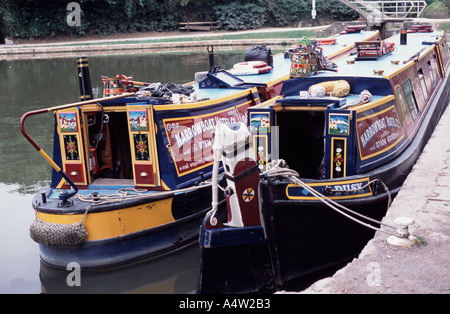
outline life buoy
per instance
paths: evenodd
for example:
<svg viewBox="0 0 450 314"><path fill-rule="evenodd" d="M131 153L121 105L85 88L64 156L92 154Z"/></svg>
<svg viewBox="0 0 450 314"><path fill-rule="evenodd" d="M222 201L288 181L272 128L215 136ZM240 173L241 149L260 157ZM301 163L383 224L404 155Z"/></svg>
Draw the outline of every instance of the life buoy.
<svg viewBox="0 0 450 314"><path fill-rule="evenodd" d="M394 51L395 47L395 43L391 42L385 42L385 46L386 46L387 53L389 53L393 51Z"/></svg>
<svg viewBox="0 0 450 314"><path fill-rule="evenodd" d="M132 77L128 77L122 74L118 74L117 76L116 74L116 79L118 79L119 84L124 85L128 84L129 80L133 78Z"/></svg>
<svg viewBox="0 0 450 314"><path fill-rule="evenodd" d="M262 74L270 72L272 68L269 66L265 66L267 67L255 68L233 68L227 71L234 75L255 75Z"/></svg>
<svg viewBox="0 0 450 314"><path fill-rule="evenodd" d="M233 67L233 68L229 70L230 73L234 75L254 75L266 73L270 72L272 68L271 66L267 65L267 63L263 61L246 61L248 62L244 62L236 63Z"/></svg>
<svg viewBox="0 0 450 314"><path fill-rule="evenodd" d="M267 66L267 63L263 61L248 61L246 62L242 62L234 64L233 68L238 69L247 69L258 68L262 68Z"/></svg>

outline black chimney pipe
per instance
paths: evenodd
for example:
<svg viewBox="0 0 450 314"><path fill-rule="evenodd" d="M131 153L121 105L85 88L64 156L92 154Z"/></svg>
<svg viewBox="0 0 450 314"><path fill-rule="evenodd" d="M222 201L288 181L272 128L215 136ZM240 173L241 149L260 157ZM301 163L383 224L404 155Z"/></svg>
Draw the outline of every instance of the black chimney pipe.
<svg viewBox="0 0 450 314"><path fill-rule="evenodd" d="M80 100L83 101L93 99L93 94L90 77L88 60L86 56L77 58L77 65L79 81L80 93Z"/></svg>

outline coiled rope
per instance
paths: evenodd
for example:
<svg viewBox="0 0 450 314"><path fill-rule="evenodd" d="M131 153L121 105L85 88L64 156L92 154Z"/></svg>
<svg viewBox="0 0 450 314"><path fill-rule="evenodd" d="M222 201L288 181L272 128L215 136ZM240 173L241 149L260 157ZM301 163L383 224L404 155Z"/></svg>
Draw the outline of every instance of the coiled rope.
<svg viewBox="0 0 450 314"><path fill-rule="evenodd" d="M299 175L295 170L289 169L287 163L282 159L271 161L268 171L263 173L266 177L272 178L281 176L302 187L312 195L327 206L342 215L352 220L353 221L371 229L391 235L398 236L398 234L384 230L362 221L350 215L351 214L388 228L396 229L398 228L363 215L352 210L334 201L315 190L299 179ZM388 196L388 207L390 206L391 200L391 196L388 189L381 180L375 179L362 188L366 187L368 185L377 181L381 183L386 191Z"/></svg>

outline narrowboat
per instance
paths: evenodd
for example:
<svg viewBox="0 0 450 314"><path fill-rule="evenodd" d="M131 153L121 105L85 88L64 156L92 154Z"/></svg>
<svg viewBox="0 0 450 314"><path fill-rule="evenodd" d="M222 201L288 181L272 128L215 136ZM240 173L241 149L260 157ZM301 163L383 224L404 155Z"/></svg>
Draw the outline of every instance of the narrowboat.
<svg viewBox="0 0 450 314"><path fill-rule="evenodd" d="M21 117L20 128L24 136L52 167L51 185L39 191L31 202L37 216L30 228L31 238L39 243L41 260L48 265L65 269L70 262L76 262L84 269L100 269L118 267L167 253L198 241L199 228L205 215L211 208L211 181L213 165L212 145L215 128L218 123L247 122L247 109L278 95L285 80L289 78L290 62L281 54L271 56L270 70L265 64L265 70L256 73L248 68L260 67L260 61L246 61L236 66L248 71L237 76L214 65L213 48L207 47L211 54L209 71L196 73L195 81L184 85L147 83L138 81L124 75L102 77L104 88L102 98L93 99L87 57L78 58L78 71L81 101L28 112ZM53 157L49 156L29 135L25 129L25 120L31 116L52 112L54 116ZM361 41L376 37L376 32L365 32L353 35ZM336 45L330 48L330 53L349 48ZM221 197L218 203L224 208L225 199Z"/></svg>
<svg viewBox="0 0 450 314"><path fill-rule="evenodd" d="M408 232L396 232L396 226L380 224L393 197L397 194L423 149L450 100L449 64L450 54L445 33L430 30L417 33L407 32L382 40L355 42L353 54L333 60L339 72L313 71L295 76L284 82L280 96L249 108L247 123L222 125L216 130L215 154L220 156L225 168L228 221L221 220L213 208L203 220L199 238L201 253L197 283L197 293L265 293L285 289L294 282L298 283L307 276L355 258L377 229L397 237L408 237ZM317 63L315 43L296 52L296 58L302 61L305 68Z"/></svg>

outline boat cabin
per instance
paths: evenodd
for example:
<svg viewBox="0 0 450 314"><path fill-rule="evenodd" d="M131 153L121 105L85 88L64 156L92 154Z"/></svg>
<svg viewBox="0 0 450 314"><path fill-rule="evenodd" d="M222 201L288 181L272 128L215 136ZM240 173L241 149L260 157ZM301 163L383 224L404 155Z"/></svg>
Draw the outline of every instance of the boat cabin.
<svg viewBox="0 0 450 314"><path fill-rule="evenodd" d="M270 161L283 158L291 168L299 172L301 177L315 180L341 178L369 171L392 160L402 152L414 138L429 108L434 105L436 94L445 74L445 69L450 59L449 50L444 36L433 33L408 34L408 45L400 45L398 36L389 39L396 48L393 52L381 58L377 56L381 43L361 43L356 49L373 49L374 56L363 58L348 57L333 61L338 65L338 73L324 72L306 77L293 78L285 82L280 97L263 103L248 110L248 124L253 137L254 152L261 171L267 170ZM321 85L325 91L325 95L315 95L311 87ZM419 47L419 51L412 51L410 47Z"/></svg>
<svg viewBox="0 0 450 314"><path fill-rule="evenodd" d="M119 186L140 188L152 190L170 190L197 184L210 176L213 161L212 154L212 135L216 125L220 121L228 123L232 122L245 121L247 108L260 102L256 88L234 92L232 96L195 102L191 104L174 104L168 99L149 97L129 97L62 110L55 111L54 160L80 189L115 189ZM53 171L51 187L56 188L68 188L67 184L57 171Z"/></svg>

